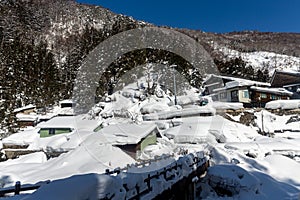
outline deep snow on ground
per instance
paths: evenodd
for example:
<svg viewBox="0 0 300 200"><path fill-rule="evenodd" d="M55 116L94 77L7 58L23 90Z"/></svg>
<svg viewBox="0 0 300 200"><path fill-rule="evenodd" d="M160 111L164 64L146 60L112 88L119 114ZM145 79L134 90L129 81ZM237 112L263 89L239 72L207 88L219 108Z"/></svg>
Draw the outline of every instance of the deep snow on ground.
<svg viewBox="0 0 300 200"><path fill-rule="evenodd" d="M34 184L40 181L51 180L50 184L43 186L31 195L24 194L6 199L39 199L46 197L50 199L55 196L49 191L58 190L55 199L81 199L85 198L96 199L101 192L100 184L113 180L102 175L106 169L112 170L118 167L122 168L137 161L117 147L110 143L106 143L105 137L98 137L101 132L94 132L93 129L101 124L102 127L123 123L150 124L156 124L162 137L158 139L157 144L149 146L139 155L139 159L152 159L156 156L171 155L171 160L178 160L180 151L194 152L203 151L205 155L210 157L211 165L205 177L198 182L202 189L198 197L206 199L298 199L300 192L300 122L296 120L288 123L292 116L288 115L278 116L266 110L258 112L252 111L256 117L256 126L248 126L228 120L217 114L216 109L227 108L241 106L221 103L212 103L200 108L196 105L197 99L194 95L189 98L179 97L182 105L174 105L174 97L163 94L140 99L140 92L135 89L127 89L125 94L118 92L108 98L114 101L103 102L94 107L92 112L84 116L76 116L73 132L40 139L37 128L29 128L24 131L14 134L0 142L0 148L2 143L29 144L28 148L32 150L57 151L70 151L55 158L48 159L43 151L21 156L17 159L0 162L0 187L6 187L13 186L17 180L23 184L28 183ZM143 122L142 113L146 115L163 116L182 115L182 118L164 119ZM201 113L205 111L211 112L214 116L195 116L197 110ZM157 161L155 170L166 165L165 161ZM259 128L271 134L271 137L258 134ZM223 188L227 196L223 193L217 188ZM294 131L277 132L285 129ZM113 194L114 188L113 186L109 189ZM123 134L116 137L124 137Z"/></svg>

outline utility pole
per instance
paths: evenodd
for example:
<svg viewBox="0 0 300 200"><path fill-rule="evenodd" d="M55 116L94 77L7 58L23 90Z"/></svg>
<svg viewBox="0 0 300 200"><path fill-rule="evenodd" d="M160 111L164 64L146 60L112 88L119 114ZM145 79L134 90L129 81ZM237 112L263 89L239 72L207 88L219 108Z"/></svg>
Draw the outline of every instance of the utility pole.
<svg viewBox="0 0 300 200"><path fill-rule="evenodd" d="M261 115L262 123L262 131L263 135L265 135L264 126L264 118L263 109L261 112L262 117Z"/></svg>
<svg viewBox="0 0 300 200"><path fill-rule="evenodd" d="M172 65L169 67L173 68L173 80L174 94L174 104L177 105L177 97L176 92L177 94L176 89L176 82L175 67L178 65Z"/></svg>

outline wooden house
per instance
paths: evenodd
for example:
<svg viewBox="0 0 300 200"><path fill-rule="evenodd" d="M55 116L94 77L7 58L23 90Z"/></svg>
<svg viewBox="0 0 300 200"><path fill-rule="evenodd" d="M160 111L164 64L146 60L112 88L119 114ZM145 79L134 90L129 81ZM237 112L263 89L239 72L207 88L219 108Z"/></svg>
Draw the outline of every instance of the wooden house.
<svg viewBox="0 0 300 200"><path fill-rule="evenodd" d="M36 113L36 106L29 104L29 105L22 107L18 108L13 111L16 117L17 121L18 127L23 128L30 126L36 126L36 125L38 121L38 117Z"/></svg>
<svg viewBox="0 0 300 200"><path fill-rule="evenodd" d="M210 95L214 101L231 102L238 102L243 103L244 107L261 106L263 107L266 103L272 100L283 99L289 99L292 95L292 93L283 88L270 88L271 84L270 83L266 83L244 79L232 77L225 76L211 75L211 77L206 80L205 85L205 90L204 95Z"/></svg>

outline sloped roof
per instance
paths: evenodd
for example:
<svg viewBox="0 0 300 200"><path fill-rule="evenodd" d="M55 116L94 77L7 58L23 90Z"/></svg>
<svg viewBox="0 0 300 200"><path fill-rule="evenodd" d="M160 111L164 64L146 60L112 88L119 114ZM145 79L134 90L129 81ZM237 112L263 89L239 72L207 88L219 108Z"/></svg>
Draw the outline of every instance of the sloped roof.
<svg viewBox="0 0 300 200"><path fill-rule="evenodd" d="M236 81L234 82L238 83L238 86L249 86L253 85L258 86L270 86L270 83L268 83L256 81L251 80L247 79L232 77L228 76L214 75L215 76L219 78L231 81Z"/></svg>
<svg viewBox="0 0 300 200"><path fill-rule="evenodd" d="M42 128L69 128L79 130L86 130L93 131L98 125L98 121L96 120L89 120L84 118L84 116L80 115L78 116L60 116L54 117L51 119L45 122L40 123L37 127Z"/></svg>
<svg viewBox="0 0 300 200"><path fill-rule="evenodd" d="M272 87L282 87L286 85L299 84L300 82L300 72L286 71L281 71L275 70L275 71L272 77L270 82Z"/></svg>
<svg viewBox="0 0 300 200"><path fill-rule="evenodd" d="M105 127L95 134L97 140L103 141L103 143L108 143L116 145L132 144L136 144L140 142L143 138L147 137L152 131L156 129L156 125L153 123L141 124L137 124L126 123L122 124L115 124Z"/></svg>
<svg viewBox="0 0 300 200"><path fill-rule="evenodd" d="M219 90L225 90L230 88L248 86L267 86L267 87L271 86L270 83L268 83L256 81L240 78L233 77L227 76L215 75L211 74L209 78L206 80L209 84L206 86L215 85L208 80L210 80L217 79L214 81L217 81L216 84L219 83L219 82L221 78L225 85L226 86L215 89L215 92Z"/></svg>
<svg viewBox="0 0 300 200"><path fill-rule="evenodd" d="M291 92L283 88L269 88L261 87L251 86L250 89L257 91L264 92L272 94L285 95L292 96L293 94L293 92Z"/></svg>
<svg viewBox="0 0 300 200"><path fill-rule="evenodd" d="M14 111L12 112L16 113L21 112L27 110L34 109L37 107L35 105L31 104L28 105L20 108L14 109Z"/></svg>

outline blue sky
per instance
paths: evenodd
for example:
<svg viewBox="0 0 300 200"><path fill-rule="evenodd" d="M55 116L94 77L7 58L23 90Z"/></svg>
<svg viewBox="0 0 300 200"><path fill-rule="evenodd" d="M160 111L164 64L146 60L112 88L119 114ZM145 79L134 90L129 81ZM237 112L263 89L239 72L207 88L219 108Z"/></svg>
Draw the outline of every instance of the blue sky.
<svg viewBox="0 0 300 200"><path fill-rule="evenodd" d="M77 0L78 2L99 5L109 9L114 12L131 16L136 19L142 20L159 25L164 25L181 28L186 28L200 30L207 32L216 32L221 33L226 32L246 30L254 30L266 32L293 32L300 33L300 0L172 0L88 0Z"/></svg>

